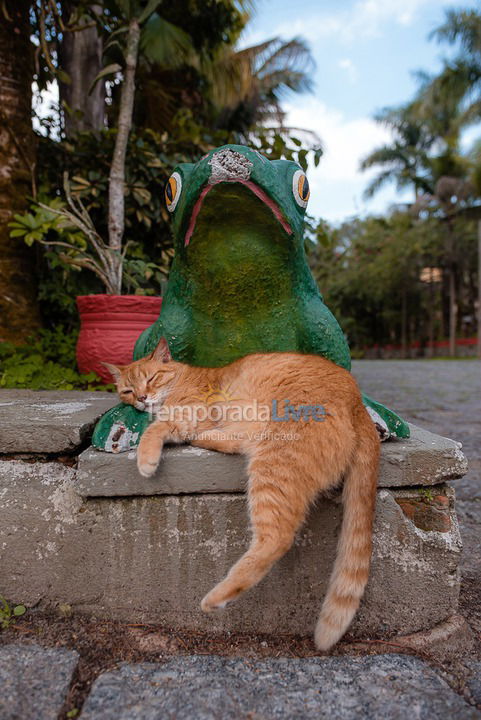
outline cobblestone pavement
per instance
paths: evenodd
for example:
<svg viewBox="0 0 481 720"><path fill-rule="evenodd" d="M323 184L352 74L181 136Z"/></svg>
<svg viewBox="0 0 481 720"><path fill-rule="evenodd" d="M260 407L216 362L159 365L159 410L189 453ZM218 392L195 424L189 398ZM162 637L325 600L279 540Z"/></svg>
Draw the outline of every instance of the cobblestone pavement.
<svg viewBox="0 0 481 720"><path fill-rule="evenodd" d="M464 577L477 579L481 590L481 362L474 360L445 361L441 360L373 361L354 361L353 371L363 391L394 410L410 422L442 435L462 442L469 464L469 471L465 477L452 483L456 490L458 511L463 539L464 549L461 565Z"/></svg>
<svg viewBox="0 0 481 720"><path fill-rule="evenodd" d="M471 703L479 690L479 667L473 667L469 683L470 701L453 690L440 673L418 658L395 654L379 656L324 658L273 658L258 660L251 658L230 658L208 655L194 655L163 659L154 663L124 663L100 674L94 683L80 713L80 720L248 720L274 718L281 720L407 720L437 720L442 717L460 720L481 720L481 712ZM7 645L0 648L0 720L61 720L78 715L78 707L66 711L67 684L73 679L77 657L76 653L63 649L47 649L34 645Z"/></svg>
<svg viewBox="0 0 481 720"><path fill-rule="evenodd" d="M353 658L270 659L257 662L208 656L197 656L173 659L162 665L152 664L126 665L113 672L103 674L95 683L82 712L82 720L216 720L267 719L298 720L409 720L414 717L420 720L434 720L438 718L481 719L481 712L469 705L446 684L434 670L418 659L394 654L375 657Z"/></svg>

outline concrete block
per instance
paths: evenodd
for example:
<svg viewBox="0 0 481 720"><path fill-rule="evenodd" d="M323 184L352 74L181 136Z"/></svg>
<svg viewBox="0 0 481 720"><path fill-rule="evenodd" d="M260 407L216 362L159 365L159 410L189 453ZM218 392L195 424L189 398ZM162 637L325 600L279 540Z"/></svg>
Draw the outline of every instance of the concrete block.
<svg viewBox="0 0 481 720"><path fill-rule="evenodd" d="M238 455L230 455L185 445L165 447L161 464L154 476L150 478L143 478L137 470L135 450L121 453L108 453L89 447L79 455L76 489L82 497L112 497L215 493L245 492L247 478L245 457Z"/></svg>
<svg viewBox="0 0 481 720"><path fill-rule="evenodd" d="M0 593L13 601L51 606L57 603L69 603L78 611L135 622L158 622L170 627L198 630L309 634L314 627L333 563L342 513L338 499L320 500L292 548L258 587L220 614L206 615L200 611L199 601L241 554L248 543L248 519L244 493L225 492L116 497L80 497L75 470L58 463L30 463L13 460L0 462ZM431 628L456 612L459 589L458 566L461 544L454 506L454 491L443 484L432 488L380 488L377 501L372 572L366 595L352 629L354 636L403 634Z"/></svg>
<svg viewBox="0 0 481 720"><path fill-rule="evenodd" d="M16 390L2 390L0 396L0 454L33 453L44 454L71 452L82 445L89 437L98 418L111 407L117 403L117 396L112 393L72 391L44 391Z"/></svg>
<svg viewBox="0 0 481 720"><path fill-rule="evenodd" d="M151 478L145 479L137 472L135 451L115 454L101 452L90 447L79 456L78 491L83 497L102 497L196 493L241 492L245 490L247 478L244 457L223 454L189 446L172 446L165 449L163 459L155 475ZM467 462L459 443L411 425L411 438L407 440L394 440L382 444L379 483L379 487L395 487L425 485L432 485L463 476L467 470Z"/></svg>

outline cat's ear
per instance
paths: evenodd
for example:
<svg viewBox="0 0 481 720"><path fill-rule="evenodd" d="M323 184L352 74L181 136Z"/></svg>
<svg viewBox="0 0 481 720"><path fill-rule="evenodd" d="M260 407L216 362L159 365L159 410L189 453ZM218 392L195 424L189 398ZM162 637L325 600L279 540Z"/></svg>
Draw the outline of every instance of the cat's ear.
<svg viewBox="0 0 481 720"><path fill-rule="evenodd" d="M120 366L117 366L110 363L105 362L101 362L101 363L110 373L111 374L114 381L116 384L120 380L122 369Z"/></svg>
<svg viewBox="0 0 481 720"><path fill-rule="evenodd" d="M149 358L158 362L166 363L171 361L172 357L166 339L162 336L157 346Z"/></svg>

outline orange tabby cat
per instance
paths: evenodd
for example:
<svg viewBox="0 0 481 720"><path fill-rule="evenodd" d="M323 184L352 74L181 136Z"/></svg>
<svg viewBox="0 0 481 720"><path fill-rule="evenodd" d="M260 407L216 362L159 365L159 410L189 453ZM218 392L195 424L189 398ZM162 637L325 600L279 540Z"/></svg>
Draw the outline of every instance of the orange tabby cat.
<svg viewBox="0 0 481 720"><path fill-rule="evenodd" d="M220 368L200 368L172 361L165 340L161 340L158 347L150 356L124 367L110 366L122 401L157 413L157 418L142 435L137 455L138 470L144 477L152 476L159 463L164 442L185 442L228 453L242 453L248 457L248 499L253 539L247 551L230 570L226 577L205 596L200 605L205 612L221 608L260 581L277 561L289 550L310 506L320 493L333 489L344 479L343 499L344 516L335 565L315 632L318 649L327 650L339 640L352 621L368 580L379 455L379 439L373 423L363 405L358 387L350 373L320 356L291 353L253 354Z"/></svg>

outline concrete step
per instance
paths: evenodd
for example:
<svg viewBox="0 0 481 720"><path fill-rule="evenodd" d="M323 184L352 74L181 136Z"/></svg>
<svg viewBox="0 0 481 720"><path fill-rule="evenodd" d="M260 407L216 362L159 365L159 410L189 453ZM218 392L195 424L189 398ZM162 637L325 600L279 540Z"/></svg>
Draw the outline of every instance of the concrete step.
<svg viewBox="0 0 481 720"><path fill-rule="evenodd" d="M80 455L78 468L32 453L33 441L19 436L6 459L0 462L0 593L12 601L48 606L67 602L77 611L134 622L156 622L172 628L196 630L310 634L314 627L335 555L342 514L339 498L319 500L291 550L260 585L220 614L206 615L199 610L200 599L219 580L247 546L249 534L244 490L246 477L243 459L186 447L168 449L158 475L147 481L137 473L134 453L111 455L88 449ZM404 634L430 629L456 612L460 581L458 569L461 545L452 489L445 482L464 474L467 465L459 444L413 427L411 440L383 443L374 533L373 565L368 588L351 632L356 638ZM48 407L49 423L55 423L47 393L37 393ZM39 398L30 398L38 415ZM99 406L92 406L91 417L98 415ZM14 410L8 422L16 422Z"/></svg>

